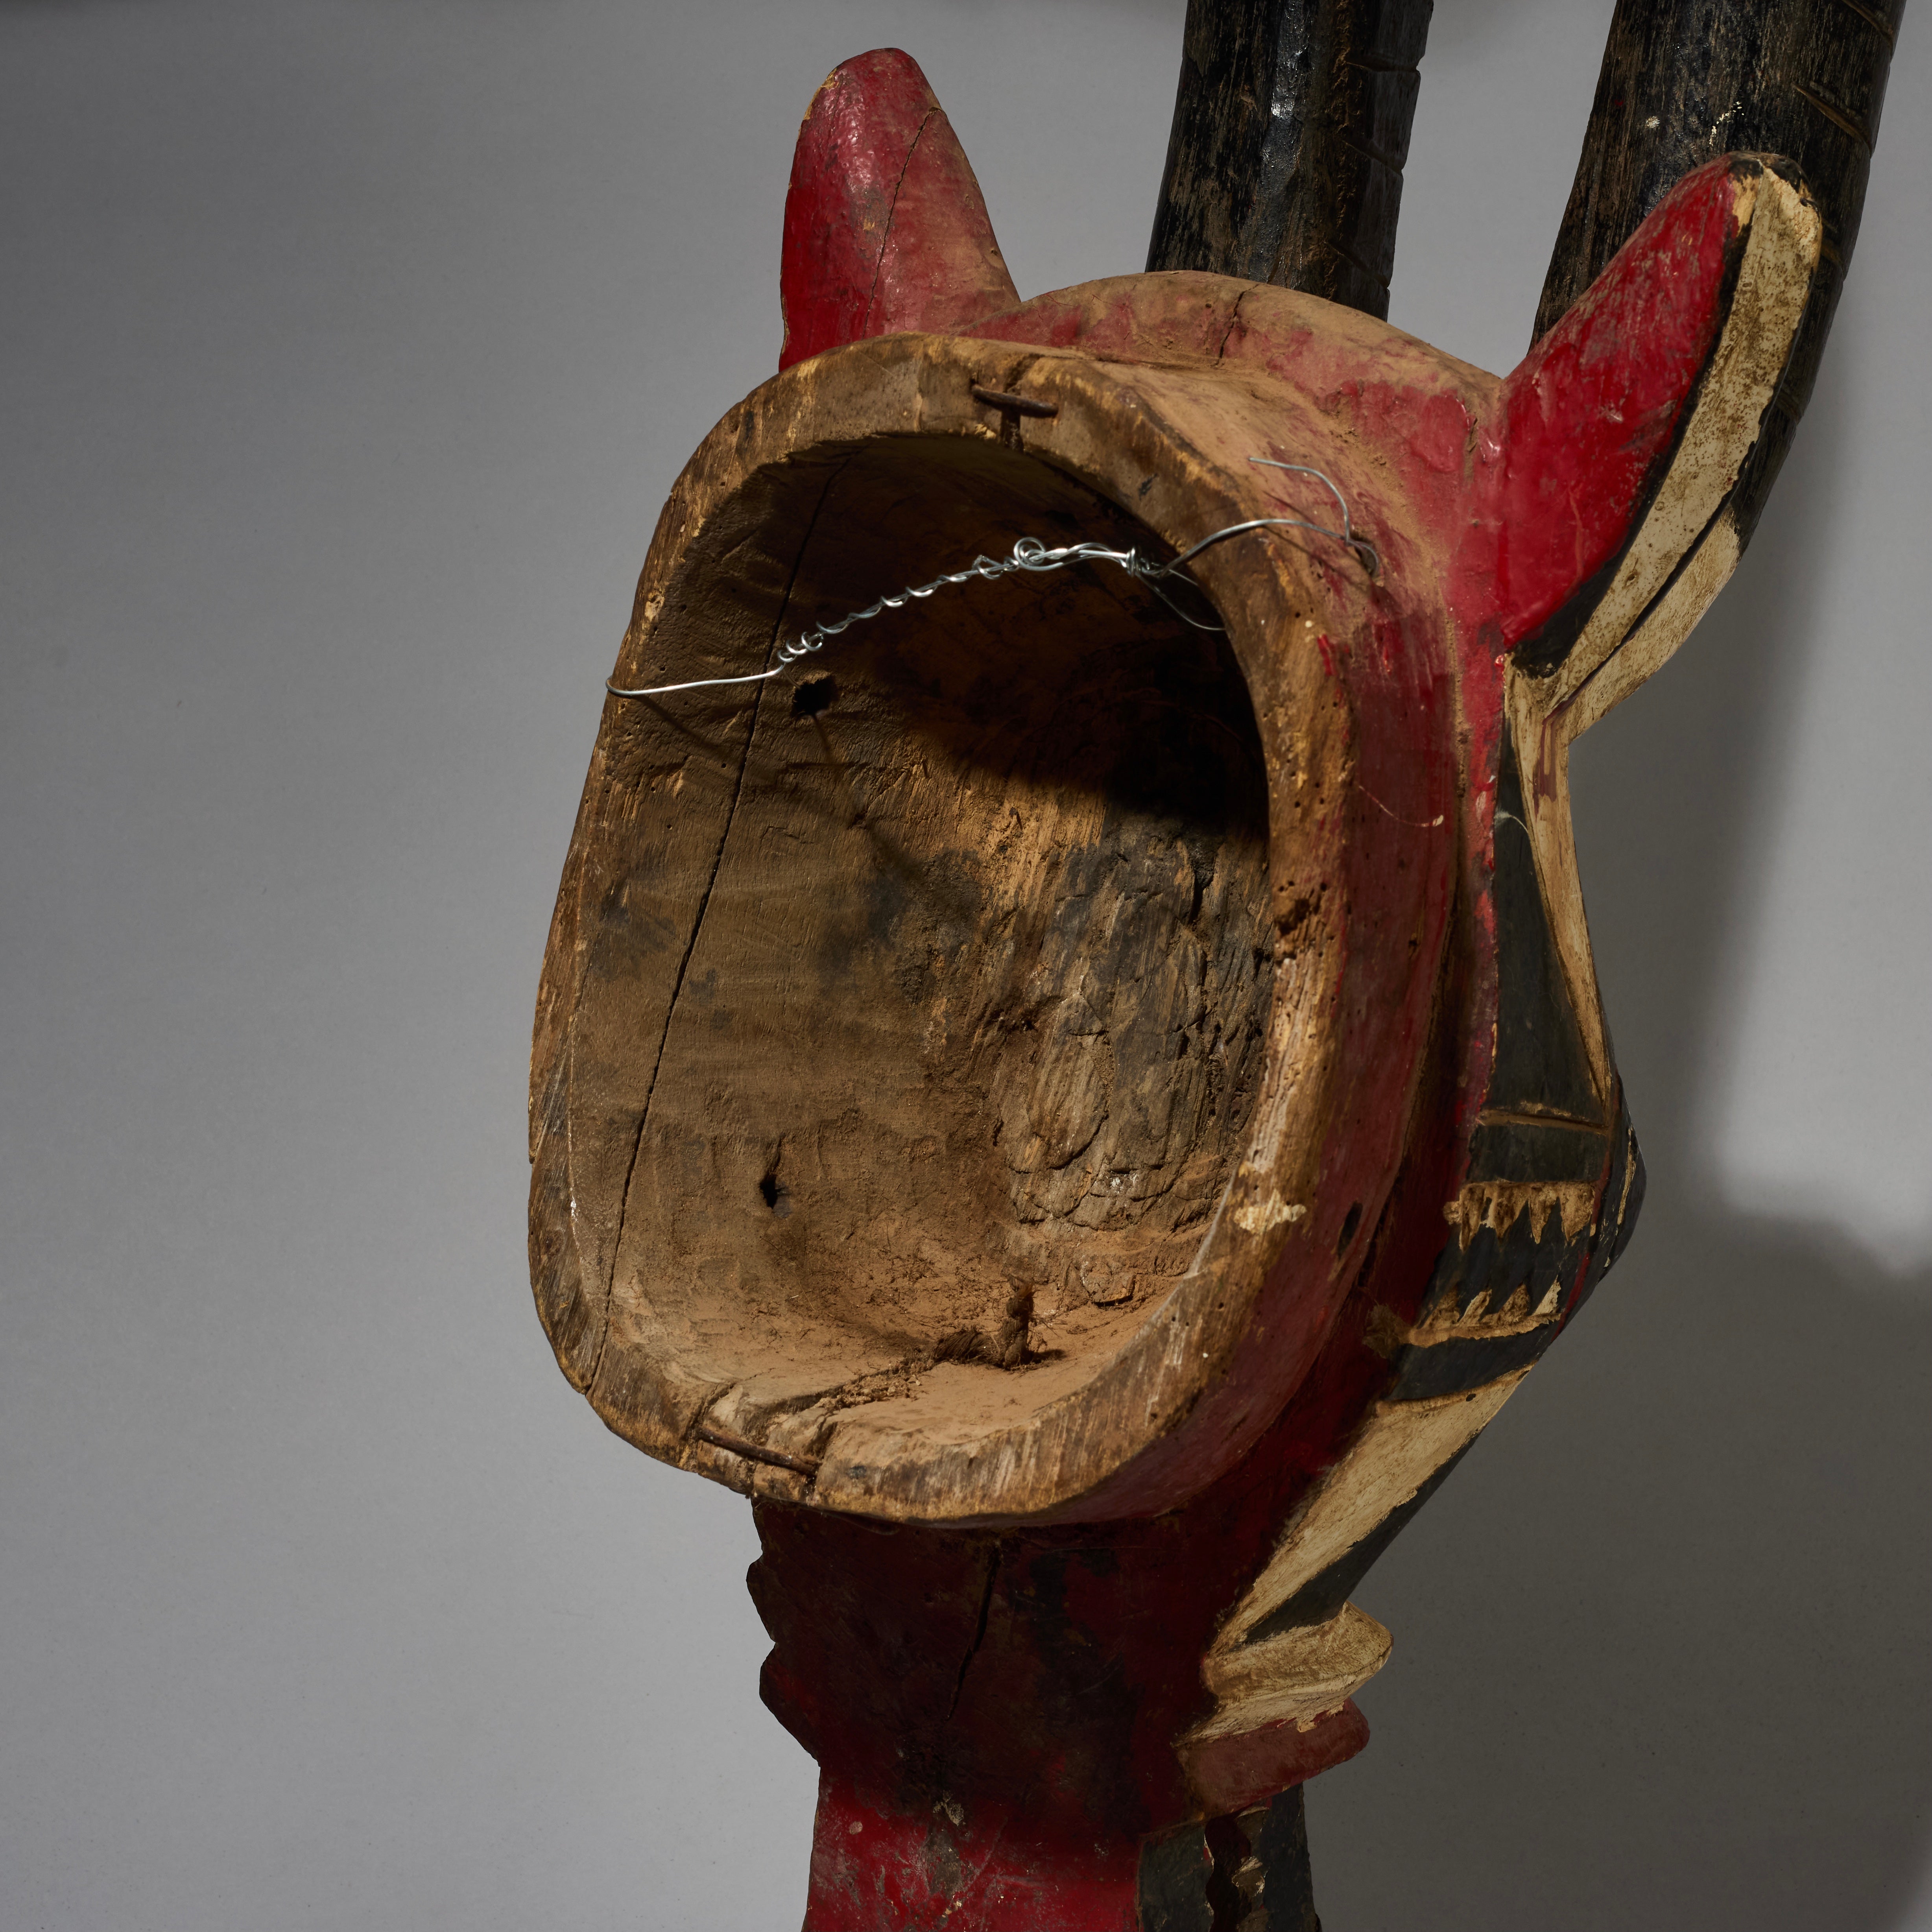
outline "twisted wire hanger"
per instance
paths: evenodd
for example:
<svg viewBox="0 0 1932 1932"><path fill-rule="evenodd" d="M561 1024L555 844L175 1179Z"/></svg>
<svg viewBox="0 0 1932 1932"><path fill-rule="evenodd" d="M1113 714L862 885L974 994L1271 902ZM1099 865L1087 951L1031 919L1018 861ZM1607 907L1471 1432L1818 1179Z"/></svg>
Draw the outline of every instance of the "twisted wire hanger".
<svg viewBox="0 0 1932 1932"><path fill-rule="evenodd" d="M1326 487L1340 509L1340 530L1294 516L1250 518L1217 530L1164 562L1145 556L1136 548L1122 549L1092 542L1050 547L1036 537L1022 536L1006 557L977 556L968 567L879 597L868 606L807 627L796 638L780 641L776 664L758 673L695 680L639 688L622 688L607 680L607 692L613 697L645 699L689 690L761 682L776 676L858 623L931 596L943 587L999 579L1016 572L1044 574L1076 563L1106 562L1146 584L1174 614L1195 628L1220 632L1223 626L1202 622L1177 605L1160 586L1164 580L1179 577L1198 592L1202 586L1186 573L1186 566L1204 550L1232 537L1259 529L1297 527L1340 542L1353 550L1372 579L1380 573L1380 554L1372 542L1354 533L1347 502L1332 480L1318 468L1252 456L1250 463L1312 476Z"/></svg>

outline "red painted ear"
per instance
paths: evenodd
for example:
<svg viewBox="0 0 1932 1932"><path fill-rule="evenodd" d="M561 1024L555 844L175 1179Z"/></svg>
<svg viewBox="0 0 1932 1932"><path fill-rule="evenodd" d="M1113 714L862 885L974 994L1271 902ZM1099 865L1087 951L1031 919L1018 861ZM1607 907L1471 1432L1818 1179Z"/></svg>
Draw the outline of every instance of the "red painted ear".
<svg viewBox="0 0 1932 1932"><path fill-rule="evenodd" d="M973 322L1017 305L1018 297L999 252L977 182L949 122L916 63L904 52L886 48L847 61L826 79L800 130L784 218L780 287L785 330L781 369L844 342L899 331L961 332Z"/></svg>
<svg viewBox="0 0 1932 1932"><path fill-rule="evenodd" d="M1490 512L1498 534L1492 607L1522 668L1540 676L1561 664L1584 632L1617 619L1618 634L1600 640L1600 656L1614 648L1722 512L1777 389L1815 269L1820 227L1807 198L1766 158L1729 155L1692 172L1667 196L1580 300L1504 382L1490 427Z"/></svg>

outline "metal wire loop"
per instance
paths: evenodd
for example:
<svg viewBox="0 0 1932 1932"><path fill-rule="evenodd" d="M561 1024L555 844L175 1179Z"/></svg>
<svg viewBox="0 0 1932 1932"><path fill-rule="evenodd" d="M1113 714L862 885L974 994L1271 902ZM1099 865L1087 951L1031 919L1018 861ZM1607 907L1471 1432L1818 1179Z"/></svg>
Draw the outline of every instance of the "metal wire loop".
<svg viewBox="0 0 1932 1932"><path fill-rule="evenodd" d="M1354 551L1371 578L1379 574L1380 554L1372 543L1354 533L1346 500L1331 479L1318 469L1271 459L1250 457L1250 463L1313 476L1328 489L1340 507L1342 527L1338 530L1294 516L1252 518L1217 530L1172 559L1162 561L1144 556L1136 548L1121 549L1091 542L1052 547L1033 536L1017 539L1010 555L996 559L980 554L968 567L879 597L867 607L806 627L795 638L780 641L773 665L760 672L637 688L621 688L607 680L610 696L644 699L694 689L760 682L776 676L854 626L950 586L995 580L1018 572L1044 574L1077 563L1111 563L1145 584L1175 616L1196 628L1219 632L1224 627L1196 619L1172 600L1161 586L1162 580L1178 577L1198 592L1201 589L1185 566L1210 546L1256 529L1296 527L1340 542Z"/></svg>

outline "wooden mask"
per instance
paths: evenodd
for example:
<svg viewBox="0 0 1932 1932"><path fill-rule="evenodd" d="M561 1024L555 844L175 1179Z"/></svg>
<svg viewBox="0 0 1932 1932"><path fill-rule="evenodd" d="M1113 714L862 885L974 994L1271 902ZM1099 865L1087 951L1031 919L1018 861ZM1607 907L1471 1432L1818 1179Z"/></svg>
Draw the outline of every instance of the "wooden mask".
<svg viewBox="0 0 1932 1932"><path fill-rule="evenodd" d="M854 628L774 678L607 701L559 898L538 1006L532 1080L532 1264L538 1307L564 1372L627 1441L752 1496L764 1552L750 1582L773 1640L765 1699L822 1766L808 1928L1169 1928L1309 1924L1297 1786L1366 1741L1352 1697L1390 1642L1348 1592L1603 1280L1628 1240L1643 1184L1595 984L1569 824L1568 746L1676 650L1737 562L1738 514L1820 260L1821 220L1794 168L1766 155L1723 155L1685 176L1513 373L1500 380L1320 296L1210 272L1130 274L1018 301L968 162L914 63L888 50L838 68L802 125L785 216L782 372L724 417L680 478L658 524L614 682L623 690L758 673L801 631L1033 538L1171 560L1240 524L1164 580L1092 562L946 586Z"/></svg>

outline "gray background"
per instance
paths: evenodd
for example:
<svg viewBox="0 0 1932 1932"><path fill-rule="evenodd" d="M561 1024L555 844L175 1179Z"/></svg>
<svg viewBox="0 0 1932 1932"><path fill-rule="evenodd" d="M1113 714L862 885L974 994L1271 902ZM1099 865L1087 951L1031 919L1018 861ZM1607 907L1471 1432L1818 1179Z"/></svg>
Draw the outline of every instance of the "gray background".
<svg viewBox="0 0 1932 1932"><path fill-rule="evenodd" d="M746 1505L608 1437L554 1369L524 1282L522 1082L540 948L608 670L658 505L690 448L775 360L778 226L794 125L831 64L880 43L921 59L974 158L1022 292L1141 266L1178 66L1180 0L714 0L704 4L13 2L0 8L4 490L0 1444L0 1928L784 1929L801 1912L813 1771L754 1697L763 1640L740 1580L755 1550ZM1579 748L1580 836L1608 1003L1653 1180L1645 1222L1618 1275L1360 1593L1397 1636L1394 1662L1364 1695L1376 1742L1310 1792L1318 1890L1330 1931L1932 1928L1932 1027L1927 329L1932 61L1908 16L1856 261L1815 404L1741 575L1677 664ZM1520 355L1593 90L1608 0L1442 0L1424 72L1393 320L1491 368Z"/></svg>

